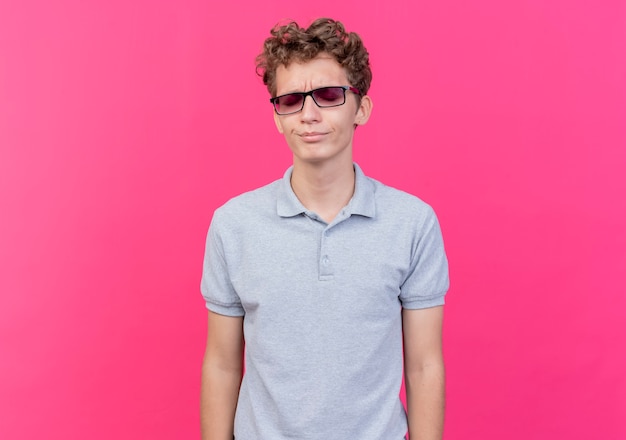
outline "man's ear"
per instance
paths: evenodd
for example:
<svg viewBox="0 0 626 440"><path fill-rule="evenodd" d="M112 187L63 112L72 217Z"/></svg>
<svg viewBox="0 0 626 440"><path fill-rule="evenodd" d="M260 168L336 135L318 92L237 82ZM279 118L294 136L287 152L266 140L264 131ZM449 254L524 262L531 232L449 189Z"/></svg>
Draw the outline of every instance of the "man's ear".
<svg viewBox="0 0 626 440"><path fill-rule="evenodd" d="M284 131L282 126L282 122L279 116L280 115L277 115L275 111L273 111L274 119L277 129L280 134L284 134Z"/></svg>
<svg viewBox="0 0 626 440"><path fill-rule="evenodd" d="M372 99L367 95L361 97L359 106L356 113L355 122L356 125L364 125L368 121L372 111L373 105Z"/></svg>

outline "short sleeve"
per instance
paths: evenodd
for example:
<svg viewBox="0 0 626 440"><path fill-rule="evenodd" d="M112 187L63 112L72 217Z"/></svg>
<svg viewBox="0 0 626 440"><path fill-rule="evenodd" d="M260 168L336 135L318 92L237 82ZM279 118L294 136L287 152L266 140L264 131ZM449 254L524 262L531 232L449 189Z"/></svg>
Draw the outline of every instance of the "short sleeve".
<svg viewBox="0 0 626 440"><path fill-rule="evenodd" d="M412 248L411 265L408 275L400 288L400 299L403 307L409 309L420 309L443 305L445 295L449 287L448 263L444 247L440 226L434 211L429 207L424 221L418 230Z"/></svg>
<svg viewBox="0 0 626 440"><path fill-rule="evenodd" d="M211 311L222 315L231 316L243 316L245 313L238 296L231 282L228 267L225 256L225 237L221 234L220 217L216 210L207 235L201 283L201 293L206 303L206 307Z"/></svg>

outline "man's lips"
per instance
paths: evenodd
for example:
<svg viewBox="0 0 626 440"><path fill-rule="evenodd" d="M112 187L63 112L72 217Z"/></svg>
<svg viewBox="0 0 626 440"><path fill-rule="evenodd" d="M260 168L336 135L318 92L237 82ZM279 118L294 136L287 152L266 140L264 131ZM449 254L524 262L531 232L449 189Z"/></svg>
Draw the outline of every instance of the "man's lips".
<svg viewBox="0 0 626 440"><path fill-rule="evenodd" d="M327 133L325 132L302 132L304 133L299 133L299 136L305 141L315 141L319 140L324 137Z"/></svg>

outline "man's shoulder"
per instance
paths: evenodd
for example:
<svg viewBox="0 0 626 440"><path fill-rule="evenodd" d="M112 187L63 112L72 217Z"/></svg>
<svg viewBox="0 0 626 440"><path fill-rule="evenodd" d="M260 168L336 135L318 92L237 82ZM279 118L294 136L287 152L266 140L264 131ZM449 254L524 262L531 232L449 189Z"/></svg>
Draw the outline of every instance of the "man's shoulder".
<svg viewBox="0 0 626 440"><path fill-rule="evenodd" d="M278 179L261 187L242 193L230 199L215 210L214 217L219 217L228 219L241 218L246 218L252 215L260 214L269 210L275 210L277 195L282 179Z"/></svg>
<svg viewBox="0 0 626 440"><path fill-rule="evenodd" d="M414 215L418 214L425 215L432 215L434 209L426 202L419 197L407 191L390 186L375 179L367 177L373 186L377 206L381 213L387 213L393 215Z"/></svg>

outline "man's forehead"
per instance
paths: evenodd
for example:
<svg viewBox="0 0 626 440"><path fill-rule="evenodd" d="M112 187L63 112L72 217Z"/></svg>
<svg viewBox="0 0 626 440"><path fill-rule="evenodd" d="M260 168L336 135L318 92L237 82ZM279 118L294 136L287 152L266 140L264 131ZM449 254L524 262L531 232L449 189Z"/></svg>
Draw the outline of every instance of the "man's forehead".
<svg viewBox="0 0 626 440"><path fill-rule="evenodd" d="M344 68L331 55L325 54L321 54L310 60L295 60L287 64L279 65L276 71L276 85L279 92L299 91L306 86L312 88L330 85L345 85L347 78L347 74Z"/></svg>

